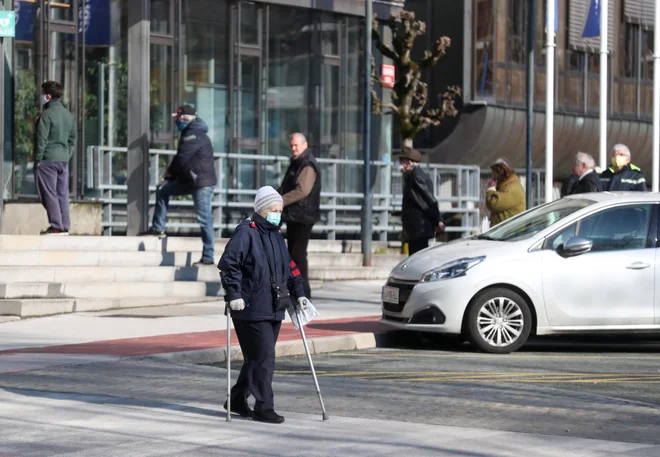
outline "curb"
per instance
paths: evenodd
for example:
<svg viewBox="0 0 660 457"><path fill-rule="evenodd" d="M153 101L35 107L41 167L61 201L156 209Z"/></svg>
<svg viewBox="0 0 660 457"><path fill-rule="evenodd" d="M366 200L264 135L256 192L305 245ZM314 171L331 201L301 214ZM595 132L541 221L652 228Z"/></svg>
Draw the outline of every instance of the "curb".
<svg viewBox="0 0 660 457"><path fill-rule="evenodd" d="M342 351L361 350L379 347L390 347L403 341L403 332L399 331L368 333L359 333L346 335L311 338L307 339L310 354L315 355ZM226 346L209 349L165 353L152 355L147 357L165 360L175 363L179 363L201 365L214 364L226 362ZM282 341L276 344L276 358L306 355L302 340ZM231 348L231 361L243 361L243 355L237 344Z"/></svg>

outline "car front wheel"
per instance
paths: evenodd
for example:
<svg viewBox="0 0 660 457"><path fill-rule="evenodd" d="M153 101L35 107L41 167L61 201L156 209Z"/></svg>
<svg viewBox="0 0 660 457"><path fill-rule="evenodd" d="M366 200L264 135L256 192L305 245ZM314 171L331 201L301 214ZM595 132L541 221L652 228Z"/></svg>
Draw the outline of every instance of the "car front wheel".
<svg viewBox="0 0 660 457"><path fill-rule="evenodd" d="M520 295L511 290L504 288L493 288L480 293L470 303L466 318L466 325L467 335L470 343L480 350L489 353L506 354L516 351L526 342L531 330L532 320L529 305Z"/></svg>

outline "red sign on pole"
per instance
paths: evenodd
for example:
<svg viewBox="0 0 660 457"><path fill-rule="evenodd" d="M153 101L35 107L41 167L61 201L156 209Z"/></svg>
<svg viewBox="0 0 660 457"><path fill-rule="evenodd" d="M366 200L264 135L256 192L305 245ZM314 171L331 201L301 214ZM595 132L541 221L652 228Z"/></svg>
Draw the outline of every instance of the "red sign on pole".
<svg viewBox="0 0 660 457"><path fill-rule="evenodd" d="M381 70L381 76L382 86L385 88L393 88L395 83L395 66L388 64L383 64Z"/></svg>

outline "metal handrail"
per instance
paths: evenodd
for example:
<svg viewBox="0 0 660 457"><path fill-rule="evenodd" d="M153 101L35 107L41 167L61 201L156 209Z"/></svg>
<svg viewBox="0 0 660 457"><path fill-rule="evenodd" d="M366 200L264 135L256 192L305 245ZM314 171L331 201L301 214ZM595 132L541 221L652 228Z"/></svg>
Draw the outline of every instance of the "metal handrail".
<svg viewBox="0 0 660 457"><path fill-rule="evenodd" d="M268 173L271 182L262 182L261 185L271 184L276 188L291 158L285 156L276 156L215 152L215 165L219 183L212 202L214 226L219 237L223 230L234 229L237 218L252 208L258 185L247 188L241 187L246 183L238 183L236 168L240 165L252 167L251 173L254 177L256 170ZM364 165L363 161L325 158L317 158L317 162L324 170L324 181L328 181L321 194L322 199L321 210L326 216L325 220L314 226L314 232L325 232L330 240L335 238L338 233L358 233L362 230L359 221L363 193L352 190L346 181L346 175L358 172ZM480 232L480 170L478 166L460 165L422 164L429 174L434 186L434 193L443 211L461 215L461 225L447 227L447 231L464 235ZM103 227L106 234L112 234L112 229L126 227L126 222L116 219L123 214L117 210L126 205L126 196L116 194L127 192L127 186L124 182L118 181L118 177L126 179L127 170L123 169L116 173L115 157L127 153L127 147L88 146L86 186L104 205ZM401 210L401 173L388 161L372 161L371 166L376 168L373 198L374 232L380 234L381 240L386 240L389 234L401 231L400 221L392 214ZM149 206L154 204L157 185L164 170L160 163L160 157L171 157L177 154L175 150L149 149ZM192 200L171 200L170 207L187 209L193 206ZM173 221L167 225L171 228L197 228L199 224ZM275 166L275 170L262 168Z"/></svg>

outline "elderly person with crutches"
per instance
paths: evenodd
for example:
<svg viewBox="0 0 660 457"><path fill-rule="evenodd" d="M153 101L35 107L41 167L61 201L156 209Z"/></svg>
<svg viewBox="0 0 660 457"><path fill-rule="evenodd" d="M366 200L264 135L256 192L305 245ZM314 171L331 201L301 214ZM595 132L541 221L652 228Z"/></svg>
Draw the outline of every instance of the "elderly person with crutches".
<svg viewBox="0 0 660 457"><path fill-rule="evenodd" d="M311 304L304 294L303 279L297 266L291 259L280 230L283 199L271 186L258 189L254 207L255 213L240 224L226 246L218 266L227 304L243 355L244 362L237 381L231 390L225 409L244 417L250 417L258 421L272 423L283 423L285 419L274 411L274 396L272 386L275 361L275 346L285 313L295 299L295 306L304 310ZM247 400L251 393L255 399L254 411L250 410Z"/></svg>

